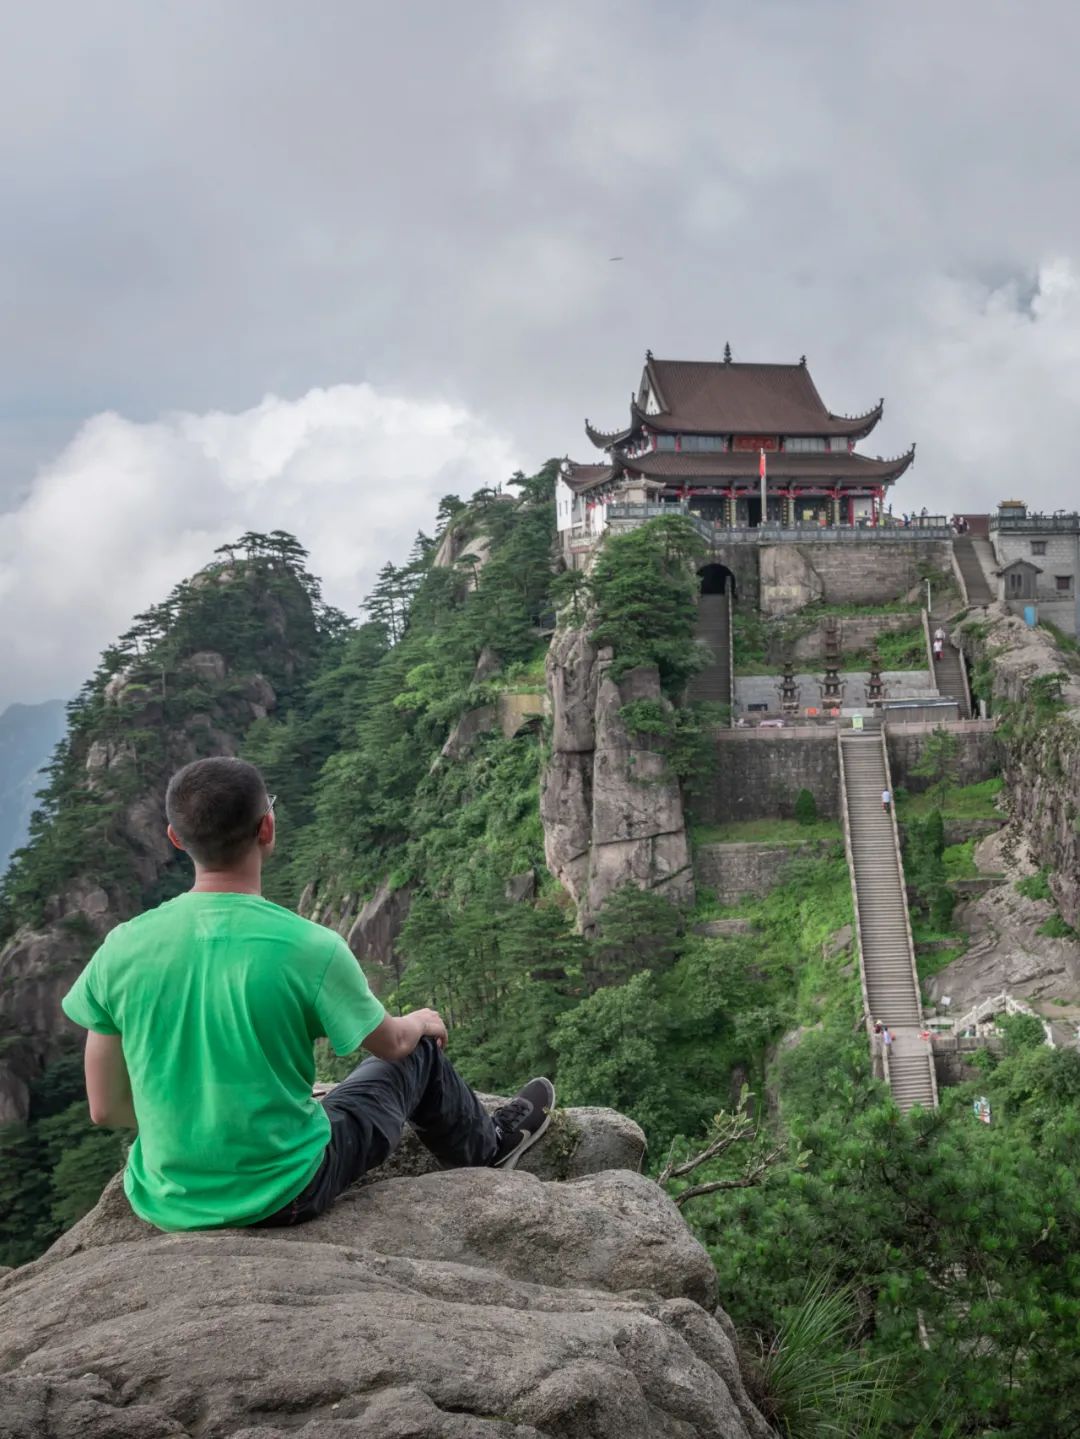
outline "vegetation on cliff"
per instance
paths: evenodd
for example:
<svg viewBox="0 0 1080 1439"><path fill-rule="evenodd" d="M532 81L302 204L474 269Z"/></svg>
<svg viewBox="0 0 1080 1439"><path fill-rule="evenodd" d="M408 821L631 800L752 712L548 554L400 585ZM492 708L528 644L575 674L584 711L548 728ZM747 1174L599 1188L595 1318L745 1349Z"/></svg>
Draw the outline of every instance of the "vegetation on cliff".
<svg viewBox="0 0 1080 1439"><path fill-rule="evenodd" d="M708 1189L685 1202L684 1214L712 1252L726 1306L767 1357L805 1327L807 1294L835 1301L814 1342L843 1372L850 1347L891 1364L883 1431L886 1435L1066 1433L1077 1421L1075 1331L1080 1318L1080 1055L1043 1048L1018 1029L1000 1063L987 1059L978 1083L946 1092L939 1113L902 1118L869 1069L857 967L843 931L851 922L850 884L840 849L792 866L772 894L723 911L704 893L690 913L635 887L615 891L588 937L576 932L574 906L545 869L537 798L548 734L536 701L556 606L577 617L621 672L655 664L666 696L677 702L701 655L693 637L696 534L670 519L609 540L591 577L558 576L552 563L554 466L506 493L444 499L435 536L420 535L406 564L383 568L359 625L326 609L289 536L251 537L145 617L112 649L76 704L32 841L3 884L6 931L50 920L50 899L78 879L108 892L111 921L162 899L184 882L183 860L136 866L129 831L132 804L162 789L181 734L190 750L227 740L263 767L278 798L282 849L267 877L269 896L348 930L379 895L399 897L396 940L375 972L389 1006L438 1005L452 1022L452 1057L478 1086L503 1092L540 1069L555 1075L563 1103L616 1105L647 1128L653 1170L692 1154L747 1085L754 1128L750 1165L734 1145L693 1176ZM119 1157L120 1141L85 1125L76 1060L58 1055L33 1082L31 1124L0 1137L0 1263L27 1260L89 1205ZM950 862L941 819L954 795L948 742L926 747L927 793L909 802L908 875L925 922L948 923ZM1061 694L1050 681L1014 698L1017 741L1036 752L1062 726ZM675 771L692 774L677 745L704 732L692 715L665 702L624 712L626 728L648 732L662 717ZM792 1434L809 1432L797 1383L768 1409ZM797 832L834 838L804 800ZM990 1098L994 1123L980 1125L970 1107L976 1094ZM273 691L274 704L252 709L256 674Z"/></svg>
<svg viewBox="0 0 1080 1439"><path fill-rule="evenodd" d="M59 1013L58 1000L109 927L179 892L190 883L190 864L165 840L163 797L169 773L199 755L234 752L258 717L302 703L309 682L339 649L344 618L322 603L317 580L305 570L305 551L291 536L248 534L222 550L209 566L136 619L129 631L105 651L97 670L69 708L69 731L54 755L28 840L0 883L0 1077L8 1095L23 1097L26 1122L0 1130L0 1264L30 1259L89 1207L121 1158L121 1136L90 1128L76 1038Z"/></svg>

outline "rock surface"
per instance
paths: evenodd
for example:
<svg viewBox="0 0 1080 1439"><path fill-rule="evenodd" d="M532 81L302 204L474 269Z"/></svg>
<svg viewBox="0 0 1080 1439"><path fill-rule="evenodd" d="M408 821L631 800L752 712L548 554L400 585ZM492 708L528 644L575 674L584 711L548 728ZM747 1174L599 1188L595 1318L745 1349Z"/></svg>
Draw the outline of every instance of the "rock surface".
<svg viewBox="0 0 1080 1439"><path fill-rule="evenodd" d="M379 971L385 971L387 983L391 984L401 977L397 970L396 944L409 913L412 900L412 886L408 885L392 888L389 881L384 881L373 896L363 906L359 914L346 931L347 942L355 955L364 965L373 981L379 977Z"/></svg>
<svg viewBox="0 0 1080 1439"><path fill-rule="evenodd" d="M295 1229L158 1235L134 1219L115 1180L96 1209L35 1263L0 1276L0 1410L10 1439L285 1439L285 1435L317 1439L556 1439L767 1439L771 1431L746 1397L727 1316L715 1311L715 1270L670 1201L650 1179L614 1169L555 1184L518 1171L461 1170L381 1181L352 1189L323 1218ZM601 1121L595 1113L578 1118L587 1132ZM609 1132L630 1122L608 1115Z"/></svg>
<svg viewBox="0 0 1080 1439"><path fill-rule="evenodd" d="M85 855L86 874L76 874L46 900L40 924L20 928L0 950L0 1124L26 1120L30 1082L75 1039L77 1032L63 1014L59 1002L92 952L109 931L136 911L138 890L111 880L97 882L99 855ZM194 759L211 754L234 755L246 727L277 705L274 689L261 674L234 675L236 690L225 689L213 699L213 715L190 715L183 726L161 729L161 760L139 776L142 792L117 807L118 818L110 842L124 851L126 866L142 891L152 890L176 856L166 836L165 783L170 772ZM89 792L120 784L138 759L137 744L124 726L161 723L146 710L145 685L133 683L127 670L111 678L103 693L109 706L132 711L117 722L118 734L109 739L88 735L75 741ZM179 664L180 673L211 687L220 684L229 671L224 657L214 651L198 651Z"/></svg>
<svg viewBox="0 0 1080 1439"><path fill-rule="evenodd" d="M952 637L971 658L990 662L994 702L1016 702L1028 696L1032 680L1055 673L1067 675L1062 690L1066 708L1062 713L1025 734L1011 736L1004 745L1004 775L1010 813L1015 815L1040 866L1048 868L1051 889L1062 917L1074 928L1080 928L1080 812L1077 797L1080 793L1080 680L1073 657L1064 655L1047 631L1031 627L996 603L985 611L989 624L988 631L959 624Z"/></svg>
<svg viewBox="0 0 1080 1439"><path fill-rule="evenodd" d="M960 1015L972 1006L1003 991L1032 1002L1056 1000L1080 1004L1080 941L1041 934L1039 929L1056 911L1052 901L1027 898L1017 890L1017 882L1038 869L1023 833L1013 824L977 844L973 855L981 872L1005 877L956 909L953 923L970 937L967 952L934 975L925 985L928 996L937 1003L945 995L950 996L950 1013Z"/></svg>
<svg viewBox="0 0 1080 1439"><path fill-rule="evenodd" d="M588 930L611 892L628 884L659 891L676 903L693 903L694 879L680 787L670 768L662 741L628 730L622 716L623 707L641 700L670 711L654 667L642 667L612 679L610 651L596 652L584 630L563 630L555 635L546 660L552 719L552 749L540 788L546 864L577 904L579 925Z"/></svg>
<svg viewBox="0 0 1080 1439"><path fill-rule="evenodd" d="M825 591L825 584L801 546L779 545L763 548L760 557L760 582L761 612L766 617L791 615L823 598Z"/></svg>

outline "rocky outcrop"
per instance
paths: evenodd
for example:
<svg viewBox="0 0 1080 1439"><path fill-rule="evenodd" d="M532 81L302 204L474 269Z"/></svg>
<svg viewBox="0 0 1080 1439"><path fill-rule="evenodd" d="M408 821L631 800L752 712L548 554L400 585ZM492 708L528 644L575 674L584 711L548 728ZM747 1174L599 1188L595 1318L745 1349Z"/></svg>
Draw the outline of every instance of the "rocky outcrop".
<svg viewBox="0 0 1080 1439"><path fill-rule="evenodd" d="M1055 673L1064 673L1064 711L1036 725L1022 723L1005 730L1003 746L1003 770L1010 813L1015 816L1039 866L1047 869L1056 906L1067 923L1080 929L1080 681L1073 658L1063 654L1047 631L1031 627L996 603L985 611L989 623L959 624L952 636L973 662L990 666L993 698L998 712L1004 707L1020 705L1030 697L1032 680Z"/></svg>
<svg viewBox="0 0 1080 1439"><path fill-rule="evenodd" d="M1018 882L1037 871L1037 865L1018 822L983 840L974 850L979 872L1000 877L975 897L957 906L953 924L968 936L967 952L931 977L924 986L930 999L937 1002L948 995L951 1013L958 1014L1002 991L1034 1003L1080 1004L1080 940L1040 932L1057 909L1051 901L1026 897L1017 887Z"/></svg>
<svg viewBox="0 0 1080 1439"><path fill-rule="evenodd" d="M388 881L384 881L364 905L356 919L348 929L346 937L351 950L367 968L378 965L386 974L390 984L400 978L397 964L396 945L410 910L412 899L412 885L406 885L393 889Z"/></svg>
<svg viewBox="0 0 1080 1439"><path fill-rule="evenodd" d="M693 903L694 885L682 798L677 779L671 772L663 741L628 729L622 711L632 703L646 701L670 713L673 709L662 694L656 669L646 666L612 679L610 652L596 650L583 630L559 630L546 660L552 719L552 747L540 790L547 865L578 905L579 923L588 930L610 893L628 884L660 891L677 903Z"/></svg>
<svg viewBox="0 0 1080 1439"><path fill-rule="evenodd" d="M468 566L478 574L490 557L492 542L490 535L482 531L471 533L468 526L459 524L448 529L440 541L432 560L433 566L437 568L450 568L464 556L472 556Z"/></svg>
<svg viewBox="0 0 1080 1439"><path fill-rule="evenodd" d="M497 1439L768 1439L770 1430L745 1393L730 1323L716 1305L715 1270L671 1203L654 1182L627 1170L586 1171L580 1163L568 1183L545 1182L531 1173L467 1170L386 1179L350 1190L322 1219L294 1229L155 1234L134 1219L115 1180L93 1212L36 1262L0 1277L0 1408L11 1439L156 1439L197 1435L204 1439L353 1439Z"/></svg>
<svg viewBox="0 0 1080 1439"><path fill-rule="evenodd" d="M498 726L505 739L509 739L526 730L538 727L547 712L546 696L541 692L504 690L497 696L496 711Z"/></svg>
<svg viewBox="0 0 1080 1439"><path fill-rule="evenodd" d="M794 614L824 597L826 585L801 547L793 545L763 547L760 557L760 582L761 612L765 617L784 616Z"/></svg>

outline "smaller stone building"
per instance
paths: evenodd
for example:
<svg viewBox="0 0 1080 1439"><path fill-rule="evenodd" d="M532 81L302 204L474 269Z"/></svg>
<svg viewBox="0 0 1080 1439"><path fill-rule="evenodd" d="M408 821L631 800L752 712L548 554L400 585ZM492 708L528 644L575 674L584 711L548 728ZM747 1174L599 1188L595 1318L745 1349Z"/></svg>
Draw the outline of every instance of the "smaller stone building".
<svg viewBox="0 0 1080 1439"><path fill-rule="evenodd" d="M1070 635L1078 635L1078 596L1080 592L1080 514L1059 511L1051 515L1029 513L1024 503L1006 500L990 520L990 536L996 562L997 598L1013 612L1021 615L1030 608L1036 621L1048 620Z"/></svg>

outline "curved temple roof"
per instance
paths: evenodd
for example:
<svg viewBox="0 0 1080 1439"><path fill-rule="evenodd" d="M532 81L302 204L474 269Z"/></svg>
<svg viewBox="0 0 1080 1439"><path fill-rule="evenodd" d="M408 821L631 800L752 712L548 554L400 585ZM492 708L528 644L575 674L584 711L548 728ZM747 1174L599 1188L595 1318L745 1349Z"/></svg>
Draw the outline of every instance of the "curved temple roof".
<svg viewBox="0 0 1080 1439"><path fill-rule="evenodd" d="M721 361L659 360L648 353L637 396L631 400L631 423L626 429L610 432L600 431L586 421L586 434L597 447L605 450L626 442L642 425L666 433L728 434L733 433L801 436L840 436L859 441L869 435L882 417L884 399L862 415L838 415L825 407L804 360L795 364L764 364ZM649 393L660 408L658 413L646 413L645 404Z"/></svg>
<svg viewBox="0 0 1080 1439"><path fill-rule="evenodd" d="M904 473L914 461L916 448L914 444L906 454L890 459L873 459L856 454L800 453L772 453L767 456L768 479L819 481L834 480L842 484L891 483ZM634 459L624 458L620 463L625 470L668 483L683 480L728 482L737 479L751 479L757 482L759 474L759 456L752 452L727 452L719 453L651 451Z"/></svg>
<svg viewBox="0 0 1080 1439"><path fill-rule="evenodd" d="M870 433L882 415L884 400L860 416L839 416L826 409L805 362L793 364L768 364L700 361L660 360L650 355L646 360L640 396L648 383L662 413L641 417L657 429L707 433L735 432L795 435L842 435L859 439Z"/></svg>

